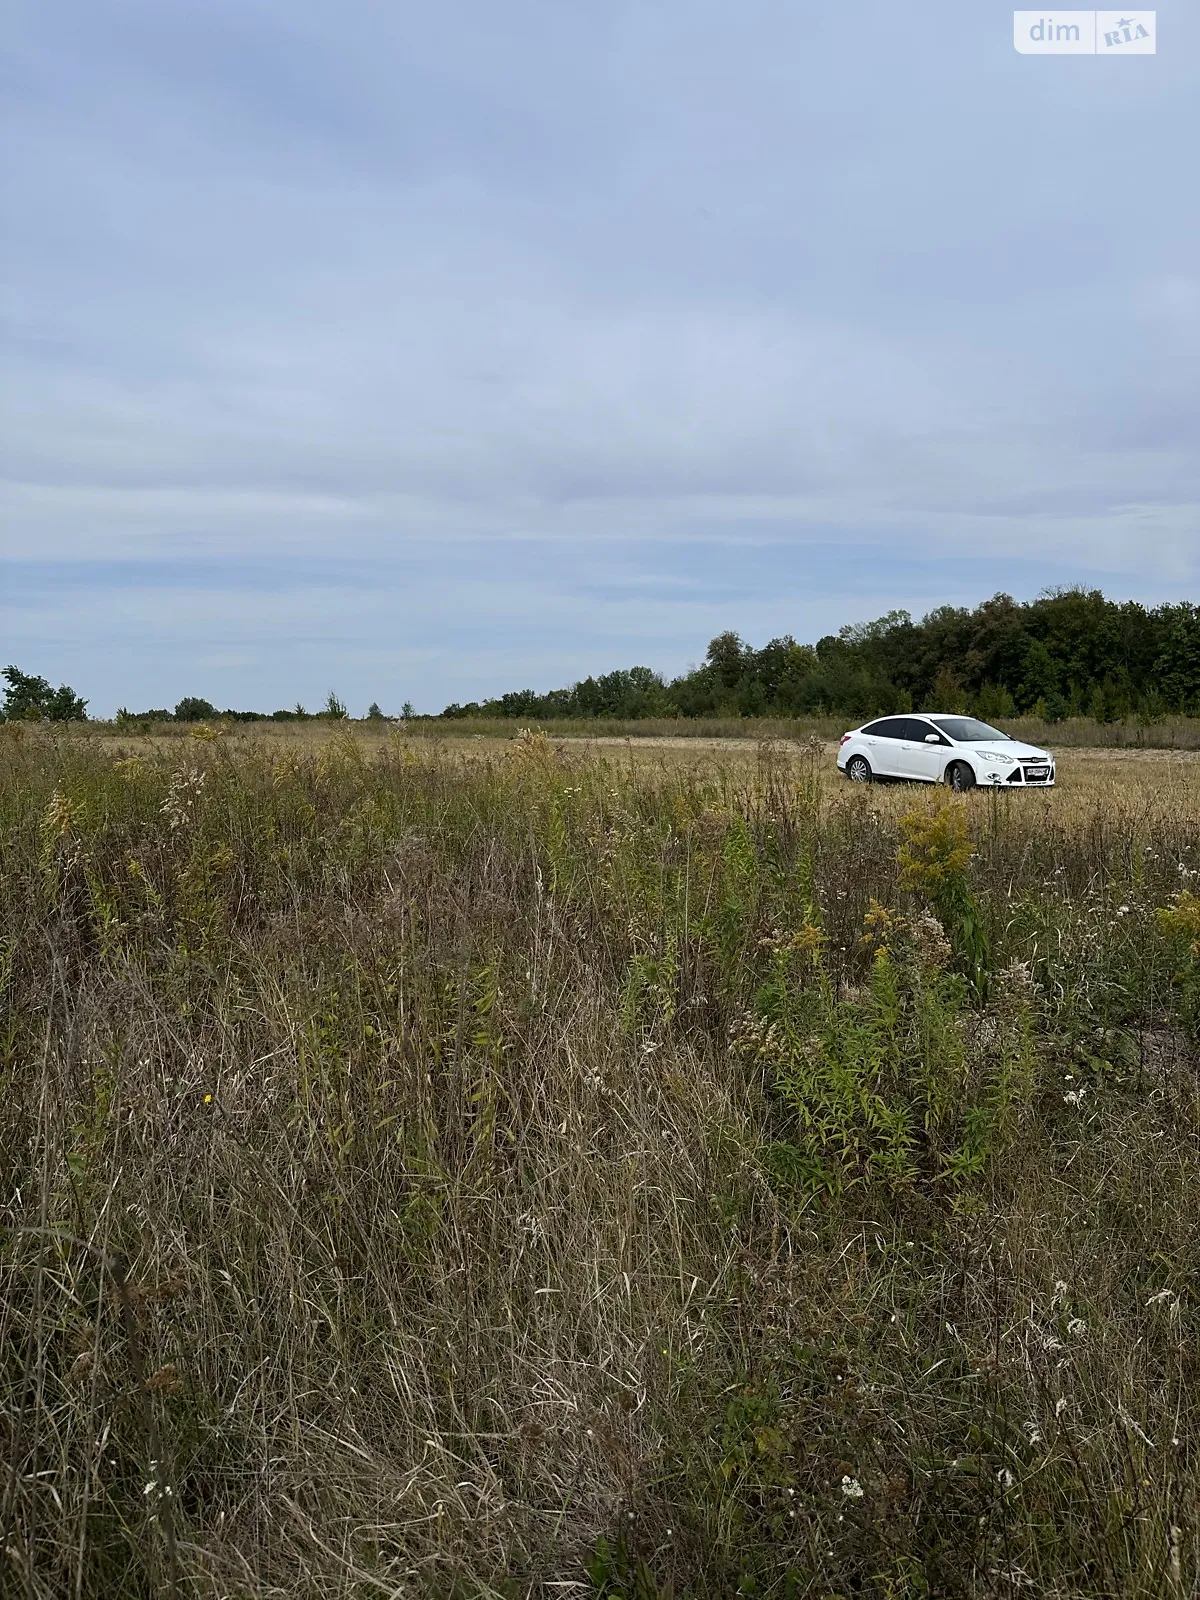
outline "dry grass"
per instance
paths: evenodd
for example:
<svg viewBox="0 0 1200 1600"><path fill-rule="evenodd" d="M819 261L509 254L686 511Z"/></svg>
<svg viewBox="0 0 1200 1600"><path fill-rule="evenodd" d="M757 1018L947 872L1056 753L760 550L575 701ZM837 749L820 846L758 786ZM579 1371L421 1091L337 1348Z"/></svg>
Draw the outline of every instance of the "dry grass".
<svg viewBox="0 0 1200 1600"><path fill-rule="evenodd" d="M932 803L924 791L841 785L817 748L632 747L243 735L143 743L11 728L0 741L0 984L0 1448L1 1587L14 1595L387 1596L1193 1596L1200 1594L1196 1307L1200 1111L1193 953L1154 914L1200 877L1200 785L1194 760L1078 753L1053 794L975 795L964 808L975 852L958 886L990 949L986 1003L955 970L958 935L936 862L901 883L902 814Z"/></svg>
<svg viewBox="0 0 1200 1600"><path fill-rule="evenodd" d="M732 743L753 747L767 740L800 745L813 738L836 741L843 732L864 720L853 712L800 718L671 718L624 721L613 719L554 719L537 727L555 742L576 741L599 747L613 742L688 744L712 747ZM405 739L458 747L465 741L510 741L525 732L528 719L478 718L462 719L415 718L403 723L342 722L311 718L299 722L218 723L233 741L267 746L312 747L353 732L354 736L374 743L399 732ZM1004 718L1005 728L1015 736L1055 750L1143 749L1200 752L1200 717L1177 717L1159 722L1145 722L1135 718L1105 724L1083 717L1052 723L1033 717ZM87 724L87 736L104 740L188 740L194 724L131 722Z"/></svg>

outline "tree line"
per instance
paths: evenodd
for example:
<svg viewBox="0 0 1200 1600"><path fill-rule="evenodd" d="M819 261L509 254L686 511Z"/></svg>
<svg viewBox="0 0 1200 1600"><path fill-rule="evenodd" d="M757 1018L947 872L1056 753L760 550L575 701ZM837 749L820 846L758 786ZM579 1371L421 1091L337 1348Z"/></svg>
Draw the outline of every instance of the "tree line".
<svg viewBox="0 0 1200 1600"><path fill-rule="evenodd" d="M670 681L645 665L621 669L543 693L527 689L444 709L440 718L617 719L885 714L921 709L968 711L993 720L1024 713L1055 721L1079 715L1110 723L1131 715L1152 721L1170 715L1200 715L1200 607L1188 601L1152 607L1109 600L1100 592L1064 588L1021 603L1003 592L973 608L940 607L916 623L907 611L893 611L871 622L849 625L809 646L786 634L756 649L731 631L712 639L702 665ZM87 704L72 689L9 667L1 673L6 686L0 720L83 720ZM219 709L205 698L190 696L170 708L118 712L118 721L296 720L348 718L347 705L332 691L322 711L309 712L301 705L268 713ZM366 720L387 720L379 704L373 703ZM407 720L416 714L407 701L399 714Z"/></svg>
<svg viewBox="0 0 1200 1600"><path fill-rule="evenodd" d="M645 666L610 672L546 694L526 689L471 704L447 706L442 717L592 718L801 716L815 714L878 715L917 709L968 711L991 719L1027 713L1053 721L1084 715L1107 723L1134 714L1150 720L1173 714L1200 714L1200 608L1188 601L1147 609L1136 602L1113 602L1098 591L1051 590L1024 604L1001 592L974 608L940 607L917 622L900 609L871 622L849 625L809 646L784 635L757 649L729 631L711 640L703 665L669 682Z"/></svg>

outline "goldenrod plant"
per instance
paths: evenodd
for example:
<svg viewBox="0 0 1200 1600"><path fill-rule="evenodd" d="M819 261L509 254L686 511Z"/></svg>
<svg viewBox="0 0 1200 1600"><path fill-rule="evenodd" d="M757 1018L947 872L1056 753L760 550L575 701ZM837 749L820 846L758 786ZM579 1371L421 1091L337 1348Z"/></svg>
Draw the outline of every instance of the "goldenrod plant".
<svg viewBox="0 0 1200 1600"><path fill-rule="evenodd" d="M985 998L991 958L990 945L982 910L968 882L967 868L975 851L968 836L965 807L942 797L929 806L910 810L899 821L903 841L899 854L902 887L925 898L935 910L945 930L957 960L978 998Z"/></svg>
<svg viewBox="0 0 1200 1600"><path fill-rule="evenodd" d="M1176 976L1187 1019L1194 1032L1200 1035L1200 896L1187 888L1179 892L1170 905L1159 909L1158 918L1163 931L1172 941L1179 954L1180 962Z"/></svg>

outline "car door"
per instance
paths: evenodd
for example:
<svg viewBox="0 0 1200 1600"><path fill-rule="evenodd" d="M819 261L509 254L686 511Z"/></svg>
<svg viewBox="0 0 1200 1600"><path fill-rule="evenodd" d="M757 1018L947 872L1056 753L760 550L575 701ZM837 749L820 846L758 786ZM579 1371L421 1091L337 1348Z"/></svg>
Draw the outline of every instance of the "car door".
<svg viewBox="0 0 1200 1600"><path fill-rule="evenodd" d="M875 774L883 776L901 776L901 741L904 718L884 718L866 726L861 736L866 749L867 757Z"/></svg>
<svg viewBox="0 0 1200 1600"><path fill-rule="evenodd" d="M906 779L915 779L922 776L921 763L922 754L921 745L922 735L918 734L919 723L913 718L896 718L888 720L894 724L893 747L893 775Z"/></svg>
<svg viewBox="0 0 1200 1600"><path fill-rule="evenodd" d="M905 776L930 782L940 779L946 760L946 753L949 743L931 724L920 718L908 718L904 720L905 738L901 740L901 757ZM938 742L930 744L926 739L929 734L938 734Z"/></svg>

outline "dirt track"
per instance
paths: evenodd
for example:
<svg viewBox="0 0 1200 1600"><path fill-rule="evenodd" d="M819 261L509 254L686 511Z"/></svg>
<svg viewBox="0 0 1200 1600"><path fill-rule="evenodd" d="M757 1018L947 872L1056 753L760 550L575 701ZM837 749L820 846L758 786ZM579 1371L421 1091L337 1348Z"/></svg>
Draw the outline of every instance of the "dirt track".
<svg viewBox="0 0 1200 1600"><path fill-rule="evenodd" d="M710 750L751 753L758 748L759 742L748 738L651 736L637 737L600 736L593 738L579 736L557 739L551 734L550 741L566 749L579 744L588 747L627 747L631 749ZM1061 763L1070 760L1105 761L1200 762L1200 750L1177 750L1146 748L1090 747L1066 747L1055 748L1056 759ZM782 750L791 752L805 749L807 740L768 740ZM825 752L835 754L838 748L837 741L820 741Z"/></svg>

